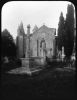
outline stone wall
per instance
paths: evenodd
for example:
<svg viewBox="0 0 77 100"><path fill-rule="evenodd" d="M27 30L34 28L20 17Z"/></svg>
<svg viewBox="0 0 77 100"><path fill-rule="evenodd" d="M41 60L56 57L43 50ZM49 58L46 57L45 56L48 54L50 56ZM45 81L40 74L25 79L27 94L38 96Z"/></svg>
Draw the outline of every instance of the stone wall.
<svg viewBox="0 0 77 100"><path fill-rule="evenodd" d="M50 57L54 55L55 55L55 47L56 49L55 44L55 32L56 32L55 28L49 28L44 25L43 26L38 29L38 30L34 32L30 38L30 56L33 57L39 57L50 56ZM17 42L18 40L17 46L18 50L17 51L19 59L20 58L24 57L26 53L26 49L28 44L27 43L27 38L25 34L23 39L23 35L21 36L22 35L18 36ZM44 41L42 45L41 47L41 42ZM30 33L30 30L29 31Z"/></svg>
<svg viewBox="0 0 77 100"><path fill-rule="evenodd" d="M46 46L47 55L49 56L51 54L48 54L50 51L52 56L53 56L55 52L54 53L55 46L54 48L55 44L55 29L49 29L45 27L43 27L37 31L34 33L33 32L33 37L32 35L30 45L31 47L33 52L33 56L36 57L37 55L37 53L40 58L41 56L42 58L42 53L41 55L42 50L40 46L40 44L43 38L45 40ZM37 44L37 40L38 42L38 47ZM37 52L38 52L40 53L38 54ZM37 49L38 49L39 50L37 50ZM50 50L51 48L51 51Z"/></svg>

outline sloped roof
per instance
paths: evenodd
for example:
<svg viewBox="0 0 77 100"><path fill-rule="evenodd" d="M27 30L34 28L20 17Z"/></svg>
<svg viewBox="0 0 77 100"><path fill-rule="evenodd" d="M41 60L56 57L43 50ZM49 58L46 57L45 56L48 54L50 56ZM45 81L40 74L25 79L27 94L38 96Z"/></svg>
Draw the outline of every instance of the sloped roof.
<svg viewBox="0 0 77 100"><path fill-rule="evenodd" d="M43 28L46 29L44 28L49 29L53 29L55 28L50 28L45 25L42 25L39 29Z"/></svg>
<svg viewBox="0 0 77 100"><path fill-rule="evenodd" d="M39 30L44 30L45 32L45 30L49 31L56 30L56 28L50 28L45 25L43 25L36 31L32 33L35 34L35 33L41 31Z"/></svg>

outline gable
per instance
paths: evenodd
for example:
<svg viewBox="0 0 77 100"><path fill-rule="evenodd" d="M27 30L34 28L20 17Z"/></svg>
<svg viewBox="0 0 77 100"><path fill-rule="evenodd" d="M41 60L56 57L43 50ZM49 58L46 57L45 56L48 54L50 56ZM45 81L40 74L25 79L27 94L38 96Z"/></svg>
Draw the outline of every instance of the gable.
<svg viewBox="0 0 77 100"><path fill-rule="evenodd" d="M48 27L44 25L40 27L37 31L33 33L33 35L38 34L36 35L40 34L39 35L41 34L42 36L42 33L50 34L54 36L56 31L56 29L54 28L48 28Z"/></svg>

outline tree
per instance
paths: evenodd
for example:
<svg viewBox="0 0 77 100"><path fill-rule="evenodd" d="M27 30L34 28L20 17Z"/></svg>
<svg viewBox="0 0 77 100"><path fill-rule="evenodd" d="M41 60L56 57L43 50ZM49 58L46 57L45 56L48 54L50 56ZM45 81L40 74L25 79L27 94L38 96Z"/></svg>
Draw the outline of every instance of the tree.
<svg viewBox="0 0 77 100"><path fill-rule="evenodd" d="M9 31L7 29L3 30L3 32L1 34L2 43L2 47L1 50L2 48L1 52L2 50L1 56L3 57L7 56L8 57L16 57L16 46L14 42L13 38Z"/></svg>
<svg viewBox="0 0 77 100"><path fill-rule="evenodd" d="M63 13L61 12L59 20L58 29L58 50L62 50L62 46L64 45L64 20Z"/></svg>
<svg viewBox="0 0 77 100"><path fill-rule="evenodd" d="M21 21L20 25L19 25L17 30L18 34L19 35L24 36L25 35L24 26L23 28L23 23Z"/></svg>
<svg viewBox="0 0 77 100"><path fill-rule="evenodd" d="M74 8L72 4L70 5L68 5L67 10L66 18L65 25L65 33L64 46L64 50L65 54L69 59L72 54L74 43Z"/></svg>
<svg viewBox="0 0 77 100"><path fill-rule="evenodd" d="M38 28L37 25L35 25L32 31L35 32L39 29Z"/></svg>
<svg viewBox="0 0 77 100"><path fill-rule="evenodd" d="M20 46L24 49L22 49L23 51L23 58L25 55L25 37L26 35L24 29L23 23L21 21L20 25L19 25L17 30L18 34L16 40L17 50L18 48L17 53L18 56L19 54L19 47L20 49L19 40L20 35L21 36L23 40L22 39L23 44L22 42L23 45Z"/></svg>

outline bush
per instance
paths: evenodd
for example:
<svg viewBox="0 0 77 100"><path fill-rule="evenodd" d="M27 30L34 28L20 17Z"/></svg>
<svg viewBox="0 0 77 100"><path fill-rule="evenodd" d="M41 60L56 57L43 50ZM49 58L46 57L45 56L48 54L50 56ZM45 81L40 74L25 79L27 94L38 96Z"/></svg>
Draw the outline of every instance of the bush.
<svg viewBox="0 0 77 100"><path fill-rule="evenodd" d="M16 59L12 60L12 59L8 62L10 63L4 63L1 65L1 69L2 73L6 73L5 72L10 70L13 69L17 68L21 66L21 60L20 59Z"/></svg>
<svg viewBox="0 0 77 100"><path fill-rule="evenodd" d="M20 59L16 59L15 61L16 65L21 66L22 64L21 65L21 60Z"/></svg>

